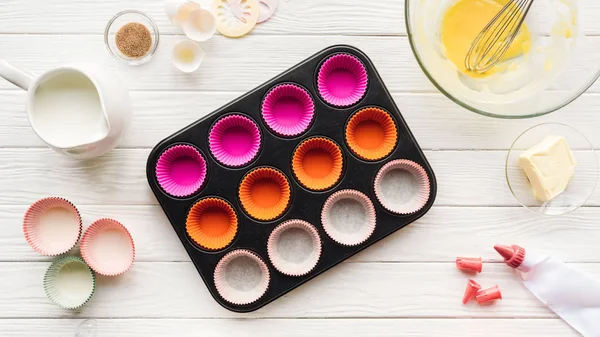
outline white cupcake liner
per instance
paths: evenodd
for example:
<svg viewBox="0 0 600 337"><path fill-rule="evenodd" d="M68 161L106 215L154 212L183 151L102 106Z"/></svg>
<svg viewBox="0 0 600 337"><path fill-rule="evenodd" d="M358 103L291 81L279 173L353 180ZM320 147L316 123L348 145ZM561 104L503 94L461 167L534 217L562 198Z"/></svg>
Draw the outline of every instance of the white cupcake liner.
<svg viewBox="0 0 600 337"><path fill-rule="evenodd" d="M278 271L289 276L302 276L311 272L316 266L320 259L322 248L322 243L317 229L312 225L304 220L293 219L285 222L277 226L272 232L269 237L267 244L268 255L271 262ZM297 229L301 230L310 236L312 243L312 251L308 254L307 258L301 261L292 261L288 260L282 256L281 251L278 246L283 234L287 231L292 229Z"/></svg>
<svg viewBox="0 0 600 337"><path fill-rule="evenodd" d="M214 276L215 286L220 296L226 301L235 305L245 305L253 303L260 299L268 290L270 282L270 274L269 269L265 262L254 252L244 249L239 249L230 252L223 257L218 263L215 269ZM260 273L260 279L250 288L246 289L242 289L231 283L236 282L255 281L253 280L248 280L248 272ZM231 265L238 261L244 263L240 260L245 258L254 262L254 266L245 265L245 267ZM234 275L228 276L228 270ZM250 272L250 268L255 269Z"/></svg>
<svg viewBox="0 0 600 337"><path fill-rule="evenodd" d="M67 256L55 260L50 266L47 271L44 278L44 289L45 293L50 300L57 305L63 308L70 309L76 309L81 307L87 303L91 298L95 290L96 282L95 276L91 268L79 257Z"/></svg>
<svg viewBox="0 0 600 337"><path fill-rule="evenodd" d="M63 198L55 197L50 197L39 200L30 206L26 212L23 221L23 232L26 240L31 247L37 252L43 255L50 256L55 256L66 253L74 247L78 242L82 232L82 220L79 212L75 206L69 201ZM63 215L59 218L45 219L44 217L50 210L61 209L68 213L68 219ZM48 227L52 227L51 232Z"/></svg>
<svg viewBox="0 0 600 337"><path fill-rule="evenodd" d="M81 241L80 248L82 257L87 264L98 274L106 276L116 276L122 274L130 269L135 259L135 246L131 235L125 226L113 219L104 218L98 220L91 224L84 234ZM119 241L126 242L119 247L115 243ZM110 236L106 233L110 231L114 232Z"/></svg>
<svg viewBox="0 0 600 337"><path fill-rule="evenodd" d="M321 216L321 220L325 231L330 238L337 243L346 246L355 246L364 243L374 232L376 225L376 212L373 204L369 198L363 193L356 190L345 189L334 193L327 199L322 209ZM335 210L334 207L345 200L354 201L359 203L362 207L361 213L364 217L364 219L357 229L353 231L346 231L336 227L334 223L344 223L349 224L356 220L358 215L351 213L358 210L347 209ZM336 221L332 221L332 217L341 217Z"/></svg>
<svg viewBox="0 0 600 337"><path fill-rule="evenodd" d="M380 169L375 179L375 194L380 204L387 210L393 213L403 215L407 215L415 213L422 209L428 202L430 195L430 182L426 170L418 164L409 160L399 159L387 163ZM393 182L391 177L387 177L390 173L397 170L401 170L411 175L413 179Z"/></svg>

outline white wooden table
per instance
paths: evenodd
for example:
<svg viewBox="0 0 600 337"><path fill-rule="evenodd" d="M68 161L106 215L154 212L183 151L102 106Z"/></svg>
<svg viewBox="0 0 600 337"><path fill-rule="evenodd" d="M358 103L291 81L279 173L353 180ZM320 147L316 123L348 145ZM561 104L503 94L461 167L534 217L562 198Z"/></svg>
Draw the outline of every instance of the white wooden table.
<svg viewBox="0 0 600 337"><path fill-rule="evenodd" d="M600 279L600 189L588 205L567 217L541 218L520 207L508 190L503 173L506 151L514 138L525 128L546 121L566 122L586 133L599 148L600 83L564 110L537 119L515 121L488 119L458 107L435 90L418 67L408 45L402 0L282 0L276 16L243 39L230 39L219 36L202 45L208 55L200 71L190 76L179 73L170 65L169 53L180 32L166 21L161 0L4 0L0 2L0 56L36 74L70 59L96 61L117 71L130 88L135 111L132 126L119 148L104 157L83 163L64 158L46 148L29 127L24 112L24 93L0 80L0 336L73 336L76 325L84 318L99 319L99 337L148 336L339 336L577 336L571 329L531 296L491 248L496 243L518 244L547 251ZM434 208L421 220L255 313L237 315L222 308L212 299L147 185L144 169L148 152L158 141L281 72L324 47L344 42L361 48L372 58L437 174L439 190ZM29 204L45 196L63 196L77 204L87 225L99 217L115 217L130 229L136 243L136 261L129 273L117 278L99 278L97 291L91 302L79 313L60 309L45 298L41 280L50 260L31 251L21 232L21 218ZM104 47L102 32L111 16L124 9L140 9L154 17L162 33L158 52L149 64L134 68L115 61ZM492 306L461 305L460 300L468 277L455 270L454 258L461 255L485 257L484 273L475 278L485 286L500 285L505 299ZM586 18L600 17L600 2L584 0Z"/></svg>

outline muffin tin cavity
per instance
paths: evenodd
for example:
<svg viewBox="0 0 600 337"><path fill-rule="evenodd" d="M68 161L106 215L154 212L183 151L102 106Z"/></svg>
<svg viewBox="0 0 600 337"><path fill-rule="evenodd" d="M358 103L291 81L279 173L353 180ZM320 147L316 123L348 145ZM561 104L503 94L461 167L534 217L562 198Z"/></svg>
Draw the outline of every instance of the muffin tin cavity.
<svg viewBox="0 0 600 337"><path fill-rule="evenodd" d="M378 173L375 180L375 192L378 199L382 206L387 210L393 213L400 214L409 214L417 212L425 206L430 196L430 182L427 173L423 167L413 161L407 160L395 160L384 165Z"/></svg>
<svg viewBox="0 0 600 337"><path fill-rule="evenodd" d="M363 97L367 91L368 83L368 77L367 70L359 58L349 54L343 53L329 57L321 66L318 73L317 82L318 91L324 101L336 107L348 107L357 104Z"/></svg>
<svg viewBox="0 0 600 337"><path fill-rule="evenodd" d="M270 275L269 270L265 262L256 254L248 250L241 249L232 251L224 256L217 265L214 272L214 282L217 290L221 297L232 304L241 305L246 305L255 302L263 296L269 287L270 279Z"/></svg>
<svg viewBox="0 0 600 337"><path fill-rule="evenodd" d="M289 276L302 276L307 274L315 268L321 256L322 245L318 231L314 226L304 220L293 219L285 222L277 226L270 235L267 244L268 255L271 262L278 271Z"/></svg>
<svg viewBox="0 0 600 337"><path fill-rule="evenodd" d="M380 160L388 156L394 150L397 140L397 129L393 119L390 114L382 109L370 107L360 110L351 117L346 127L345 134L346 141L348 146L353 153L360 158L365 160L372 161Z"/></svg>
<svg viewBox="0 0 600 337"><path fill-rule="evenodd" d="M176 197L187 197L192 195L200 190L206 178L207 172L207 166L206 161L200 151L191 145L175 145L164 151L158 160L156 167L156 176L158 183L165 192L170 195Z"/></svg>
<svg viewBox="0 0 600 337"><path fill-rule="evenodd" d="M187 215L185 227L187 233L191 240L201 247L208 250L219 250L228 246L234 239L237 233L238 227L238 219L233 206L225 200L218 198L210 197L201 200L194 204Z"/></svg>
<svg viewBox="0 0 600 337"><path fill-rule="evenodd" d="M291 188L288 180L285 175L275 168L265 167L261 167L253 170L246 175L240 183L239 192L240 201L246 213L251 217L260 221L270 221L279 217L284 213L288 206L291 198Z"/></svg>
<svg viewBox="0 0 600 337"><path fill-rule="evenodd" d="M262 117L265 122L271 131L280 136L287 137L292 137L297 136L307 131L313 119L315 112L315 105L309 92L298 85L292 84L282 84L275 87L269 91L264 100L262 106Z"/></svg>
<svg viewBox="0 0 600 337"><path fill-rule="evenodd" d="M437 186L433 171L369 58L358 49L347 46L333 46L314 55L292 68L181 130L159 143L150 154L147 166L147 176L150 186L211 295L222 306L237 313L257 310L423 216L435 201Z"/></svg>
<svg viewBox="0 0 600 337"><path fill-rule="evenodd" d="M321 137L317 137L304 140L295 151L292 158L292 168L294 175L300 184L309 190L320 191L328 189L334 186L341 179L343 168L343 157L341 149L335 142L329 139Z"/></svg>
<svg viewBox="0 0 600 337"><path fill-rule="evenodd" d="M210 151L217 161L226 166L233 167L239 167L247 165L255 159L259 152L261 145L261 137L258 125L250 118L240 115L235 114L224 117L217 121L209 133L209 143Z"/></svg>
<svg viewBox="0 0 600 337"><path fill-rule="evenodd" d="M376 224L376 213L373 204L367 195L357 190L342 190L333 194L326 200L321 213L322 224L325 231L332 240L339 244L349 246L353 246L361 244L367 240L374 232Z"/></svg>

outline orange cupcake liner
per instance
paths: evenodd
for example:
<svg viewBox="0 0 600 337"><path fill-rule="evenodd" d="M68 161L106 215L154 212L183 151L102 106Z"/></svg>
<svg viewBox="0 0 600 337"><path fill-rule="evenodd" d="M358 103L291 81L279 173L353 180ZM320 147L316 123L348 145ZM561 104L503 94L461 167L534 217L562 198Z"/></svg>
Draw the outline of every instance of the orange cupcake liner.
<svg viewBox="0 0 600 337"><path fill-rule="evenodd" d="M317 191L321 191L326 190L334 186L341 179L344 162L341 149L334 141L321 137L315 137L303 141L294 152L292 160L292 169L295 176L301 185L310 190Z"/></svg>
<svg viewBox="0 0 600 337"><path fill-rule="evenodd" d="M345 133L346 140L350 149L355 155L364 160L374 161L382 159L388 156L394 149L398 140L397 132L397 128L393 119L389 113L383 109L370 107L362 109L353 115L349 121Z"/></svg>
<svg viewBox="0 0 600 337"><path fill-rule="evenodd" d="M251 170L241 181L238 194L243 208L248 215L257 220L262 221L270 221L275 219L282 215L288 207L291 197L291 188L288 180L285 175L275 168L264 167Z"/></svg>
<svg viewBox="0 0 600 337"><path fill-rule="evenodd" d="M203 248L210 250L219 250L224 248L233 242L238 230L238 219L234 209L228 202L219 198L211 198L213 197L200 200L193 205L188 214L186 220L186 231L188 235L195 243Z"/></svg>

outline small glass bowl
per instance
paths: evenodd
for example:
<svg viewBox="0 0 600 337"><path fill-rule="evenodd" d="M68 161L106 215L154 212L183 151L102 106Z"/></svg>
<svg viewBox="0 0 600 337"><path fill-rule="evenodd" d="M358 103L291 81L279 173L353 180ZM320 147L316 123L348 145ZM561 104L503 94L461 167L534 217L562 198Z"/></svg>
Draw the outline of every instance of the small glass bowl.
<svg viewBox="0 0 600 337"><path fill-rule="evenodd" d="M599 164L593 146L587 138L577 130L567 125L558 123L544 123L532 127L523 132L514 142L508 152L505 169L507 183L512 193L519 203L533 212L545 215L563 215L574 211L583 205L592 195L597 183L599 174ZM535 197L531 186L524 172L518 165L518 160L521 153L537 144L550 135L560 136L564 137L572 152L577 163L574 174L565 191L550 201L544 202L540 201Z"/></svg>
<svg viewBox="0 0 600 337"><path fill-rule="evenodd" d="M140 65L146 63L152 58L159 44L159 32L158 27L152 18L140 11L134 10L126 10L116 14L108 23L106 27L104 37L105 43L109 51L114 57L127 63L130 65ZM146 55L140 58L134 58L124 55L117 46L116 41L116 35L121 28L128 23L139 23L144 25L149 30L152 37L152 46Z"/></svg>

